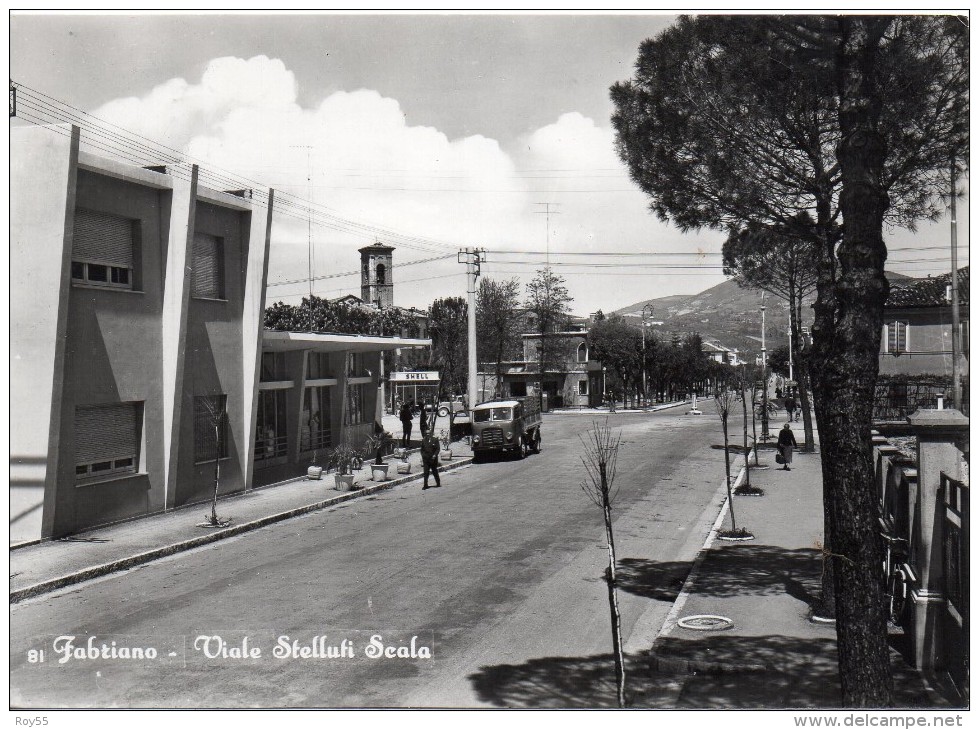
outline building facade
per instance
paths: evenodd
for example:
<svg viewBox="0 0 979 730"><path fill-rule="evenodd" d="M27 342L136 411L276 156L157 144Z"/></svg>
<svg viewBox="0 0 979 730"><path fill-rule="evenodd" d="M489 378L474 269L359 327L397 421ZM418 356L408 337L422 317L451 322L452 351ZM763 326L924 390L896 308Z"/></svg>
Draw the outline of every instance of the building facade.
<svg viewBox="0 0 979 730"><path fill-rule="evenodd" d="M880 375L952 375L952 311L950 299L950 275L946 274L922 280L892 284L884 311L884 322L880 343ZM968 329L969 317L969 267L959 268L957 286L960 305L960 330L958 335L959 372L967 374L969 347Z"/></svg>
<svg viewBox="0 0 979 730"><path fill-rule="evenodd" d="M221 493L251 488L258 473L277 465L294 475L308 454L344 438L361 443L375 423L381 351L428 345L428 341L268 332L262 326L274 196L272 190L223 192L201 185L197 166L136 167L79 151L79 129L65 125L21 127L11 131L10 177L11 303L11 541L62 537L100 524L164 511L210 498L215 458L221 461Z"/></svg>

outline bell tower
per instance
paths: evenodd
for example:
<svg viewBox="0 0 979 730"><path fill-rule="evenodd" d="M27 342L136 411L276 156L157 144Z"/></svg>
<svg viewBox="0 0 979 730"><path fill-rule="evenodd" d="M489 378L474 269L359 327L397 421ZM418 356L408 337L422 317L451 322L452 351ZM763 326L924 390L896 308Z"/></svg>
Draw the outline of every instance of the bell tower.
<svg viewBox="0 0 979 730"><path fill-rule="evenodd" d="M372 303L384 308L393 307L392 258L393 247L378 242L358 250L361 255L361 298L367 303Z"/></svg>

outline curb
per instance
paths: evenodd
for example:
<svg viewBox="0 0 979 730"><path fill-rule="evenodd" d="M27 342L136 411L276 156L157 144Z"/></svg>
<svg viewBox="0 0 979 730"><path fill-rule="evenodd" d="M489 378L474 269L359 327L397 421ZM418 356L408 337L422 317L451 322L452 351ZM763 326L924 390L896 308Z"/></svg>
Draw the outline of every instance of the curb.
<svg viewBox="0 0 979 730"><path fill-rule="evenodd" d="M226 528L220 531L165 546L65 575L11 591L9 600L12 604L65 587L148 563L171 555L242 534L282 521L386 490L421 478L423 474L419 472L350 492L346 492L315 503L292 509ZM449 471L472 463L472 457L464 457L450 464L444 464L439 467L439 472Z"/></svg>

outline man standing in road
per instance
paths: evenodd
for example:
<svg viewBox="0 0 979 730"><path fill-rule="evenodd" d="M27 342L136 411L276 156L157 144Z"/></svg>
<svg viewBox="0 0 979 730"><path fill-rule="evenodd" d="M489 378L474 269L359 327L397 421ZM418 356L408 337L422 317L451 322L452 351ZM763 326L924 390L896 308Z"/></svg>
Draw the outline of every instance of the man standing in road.
<svg viewBox="0 0 979 730"><path fill-rule="evenodd" d="M435 487L441 487L438 469L439 467L438 455L439 457L439 443L433 434L427 433L423 435L421 448L421 452L423 471L423 490L430 488L428 482L430 472L435 479Z"/></svg>
<svg viewBox="0 0 979 730"><path fill-rule="evenodd" d="M420 406L420 433L422 441L424 442L428 430L427 411L427 401L423 400Z"/></svg>
<svg viewBox="0 0 979 730"><path fill-rule="evenodd" d="M399 419L402 421L403 428L402 448L408 448L410 444L410 437L412 429L412 418L411 409L408 403L406 402L402 404L399 413Z"/></svg>

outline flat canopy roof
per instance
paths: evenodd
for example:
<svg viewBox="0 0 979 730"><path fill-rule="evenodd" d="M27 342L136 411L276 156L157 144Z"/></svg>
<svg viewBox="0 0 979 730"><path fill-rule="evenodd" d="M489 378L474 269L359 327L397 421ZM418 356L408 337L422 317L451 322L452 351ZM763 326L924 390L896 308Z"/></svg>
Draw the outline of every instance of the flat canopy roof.
<svg viewBox="0 0 979 730"><path fill-rule="evenodd" d="M309 333L263 330L263 351L286 351L310 349L321 352L349 351L354 352L372 352L430 347L431 339L413 339L362 335Z"/></svg>

